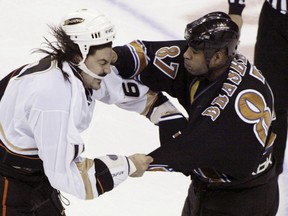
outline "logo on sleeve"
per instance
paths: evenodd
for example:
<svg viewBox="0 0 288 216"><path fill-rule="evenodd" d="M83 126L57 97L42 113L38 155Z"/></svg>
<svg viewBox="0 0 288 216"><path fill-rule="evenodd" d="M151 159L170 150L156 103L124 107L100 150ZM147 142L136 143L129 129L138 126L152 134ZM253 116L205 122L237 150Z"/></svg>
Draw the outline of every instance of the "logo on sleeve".
<svg viewBox="0 0 288 216"><path fill-rule="evenodd" d="M270 109L267 105L265 100L262 94L255 90L249 89L245 90L244 90L238 94L235 103L235 109L237 113L238 116L245 122L249 124L253 124L254 126L253 127L254 133L257 138L263 147L265 147L266 140L268 135L268 131L270 127L272 120L272 114Z"/></svg>

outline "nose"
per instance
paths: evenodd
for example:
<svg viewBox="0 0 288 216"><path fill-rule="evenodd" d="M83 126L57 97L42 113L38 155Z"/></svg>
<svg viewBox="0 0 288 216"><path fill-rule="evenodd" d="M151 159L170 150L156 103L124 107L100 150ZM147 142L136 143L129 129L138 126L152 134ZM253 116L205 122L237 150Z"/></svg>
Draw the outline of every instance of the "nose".
<svg viewBox="0 0 288 216"><path fill-rule="evenodd" d="M111 73L111 66L112 65L108 64L107 65L104 69L105 76L106 75Z"/></svg>
<svg viewBox="0 0 288 216"><path fill-rule="evenodd" d="M100 76L104 77L109 74L111 73L111 66L112 65L108 64L103 67L102 68L102 73L101 71Z"/></svg>
<svg viewBox="0 0 288 216"><path fill-rule="evenodd" d="M184 52L183 57L185 59L191 59L192 57L192 55L190 55L189 48Z"/></svg>

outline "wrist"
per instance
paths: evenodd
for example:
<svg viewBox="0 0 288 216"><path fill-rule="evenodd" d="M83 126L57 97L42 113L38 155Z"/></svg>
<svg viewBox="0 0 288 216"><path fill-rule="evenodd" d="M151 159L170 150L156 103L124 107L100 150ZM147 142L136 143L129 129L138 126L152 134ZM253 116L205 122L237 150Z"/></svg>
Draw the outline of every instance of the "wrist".
<svg viewBox="0 0 288 216"><path fill-rule="evenodd" d="M137 171L137 169L135 165L132 160L127 157L128 163L128 168L129 166L128 173L129 176L133 174L133 173Z"/></svg>

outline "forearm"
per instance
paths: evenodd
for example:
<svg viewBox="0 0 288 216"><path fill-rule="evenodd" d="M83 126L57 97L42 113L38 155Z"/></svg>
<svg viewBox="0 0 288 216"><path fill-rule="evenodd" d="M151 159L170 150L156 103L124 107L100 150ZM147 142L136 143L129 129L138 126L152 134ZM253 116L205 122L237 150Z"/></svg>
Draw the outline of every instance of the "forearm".
<svg viewBox="0 0 288 216"><path fill-rule="evenodd" d="M228 0L229 6L229 8L228 13L231 18L238 26L241 30L243 24L242 13L243 10L245 6L244 0Z"/></svg>

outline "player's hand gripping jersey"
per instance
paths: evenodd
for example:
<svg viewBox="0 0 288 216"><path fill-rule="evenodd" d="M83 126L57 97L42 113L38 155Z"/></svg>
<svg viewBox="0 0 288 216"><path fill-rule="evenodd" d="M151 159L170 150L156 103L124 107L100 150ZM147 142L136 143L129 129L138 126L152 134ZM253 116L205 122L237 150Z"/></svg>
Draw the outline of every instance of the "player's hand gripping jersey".
<svg viewBox="0 0 288 216"><path fill-rule="evenodd" d="M179 133L162 143L161 147L151 153L155 167L169 167L173 170L185 173L193 173L204 181L229 185L233 185L248 181L261 174L268 173L274 165L272 154L273 142L276 136L272 131L271 123L274 119L273 100L272 93L264 77L245 57L239 54L234 58L229 69L220 77L212 83L202 77L193 77L186 72L183 63L183 54L187 48L185 41L150 42L146 41L134 41L126 46L114 48L118 58L116 64L120 74L130 77L135 77L153 90L164 91L172 96L177 97L179 101L185 108L189 114L189 125ZM171 128L172 123L167 127L171 117L169 115L160 121L160 128Z"/></svg>
<svg viewBox="0 0 288 216"><path fill-rule="evenodd" d="M26 65L14 71L0 81L0 125L1 129L0 136L0 152L1 166L6 164L16 169L35 170L45 170L45 174L48 178L51 185L60 190L71 194L82 199L92 199L117 186L135 171L135 166L127 157L118 155L98 157L94 159L84 158L80 156L84 149L84 142L79 134L90 125L95 103L95 98L101 98L108 103L114 103L126 109L140 113L144 113L148 110L153 110L151 101L156 102L158 98L156 94L150 93L148 88L132 80L123 80L118 76L115 68L111 68L112 72L104 78L99 92L85 88L81 77L73 65L64 62L63 67L64 74L60 71L56 61L51 61L49 56L33 64Z"/></svg>

